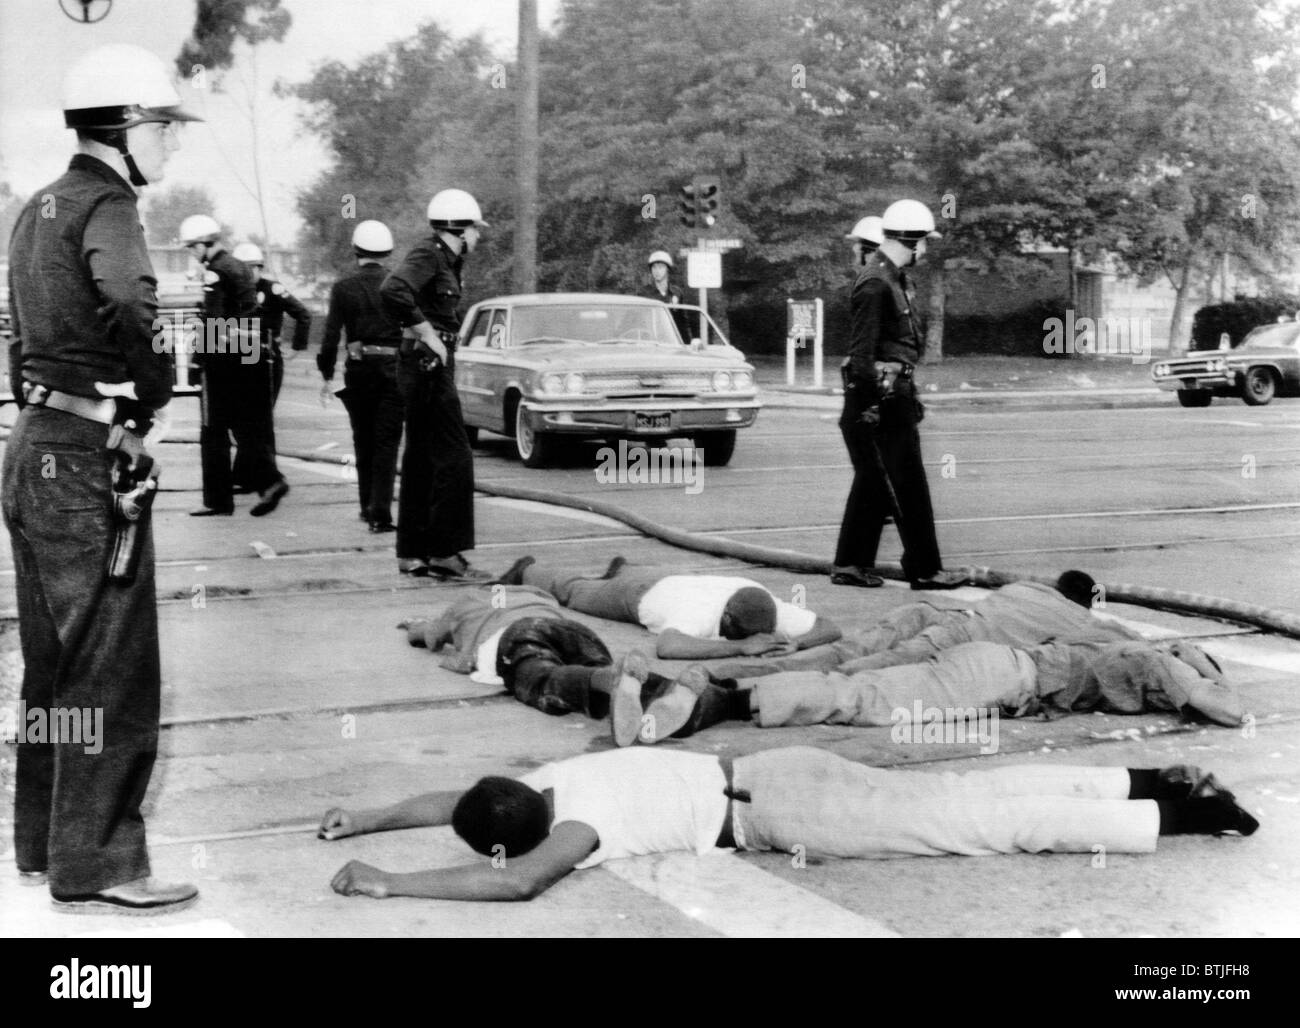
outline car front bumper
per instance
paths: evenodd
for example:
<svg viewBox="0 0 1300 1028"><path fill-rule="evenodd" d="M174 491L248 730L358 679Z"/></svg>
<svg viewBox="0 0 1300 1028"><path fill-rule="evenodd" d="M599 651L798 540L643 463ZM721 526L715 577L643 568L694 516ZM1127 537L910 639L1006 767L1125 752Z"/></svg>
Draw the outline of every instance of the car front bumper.
<svg viewBox="0 0 1300 1028"><path fill-rule="evenodd" d="M680 401L667 403L651 401L633 404L623 402L594 404L578 402L523 400L522 405L535 432L593 435L652 436L672 437L696 432L733 430L752 426L762 405L751 397L734 400L684 403Z"/></svg>
<svg viewBox="0 0 1300 1028"><path fill-rule="evenodd" d="M1210 391L1235 391L1243 385L1241 373L1231 368L1224 371L1212 372L1200 372L1178 375L1174 373L1154 379L1158 388L1169 391L1195 390Z"/></svg>

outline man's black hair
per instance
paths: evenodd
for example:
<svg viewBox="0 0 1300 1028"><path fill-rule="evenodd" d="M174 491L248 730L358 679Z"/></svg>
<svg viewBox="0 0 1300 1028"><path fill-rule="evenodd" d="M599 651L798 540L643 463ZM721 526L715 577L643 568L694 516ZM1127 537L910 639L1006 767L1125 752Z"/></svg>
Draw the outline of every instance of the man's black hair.
<svg viewBox="0 0 1300 1028"><path fill-rule="evenodd" d="M719 632L726 638L735 640L744 639L756 634L773 632L776 626L777 610L772 596L764 589L747 585L736 591L728 600L724 608L724 617Z"/></svg>
<svg viewBox="0 0 1300 1028"><path fill-rule="evenodd" d="M1091 608L1093 601L1096 584L1093 578L1086 573L1078 570L1066 570L1057 580L1056 589L1064 596L1077 604L1086 608Z"/></svg>
<svg viewBox="0 0 1300 1028"><path fill-rule="evenodd" d="M484 855L495 856L494 847L503 846L506 858L521 855L533 849L548 835L550 816L545 798L537 791L514 779L498 776L489 776L482 779L463 795L454 808L452 823L455 832L476 851Z"/></svg>

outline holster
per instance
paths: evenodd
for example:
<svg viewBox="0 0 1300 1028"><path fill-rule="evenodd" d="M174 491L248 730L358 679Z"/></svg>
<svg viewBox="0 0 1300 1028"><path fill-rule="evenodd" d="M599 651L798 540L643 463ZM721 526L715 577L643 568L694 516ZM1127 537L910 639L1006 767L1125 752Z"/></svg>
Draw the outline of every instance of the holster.
<svg viewBox="0 0 1300 1028"><path fill-rule="evenodd" d="M113 476L113 541L109 556L107 571L109 581L126 584L134 582L151 515L151 508L157 492L160 467L144 448L142 438L122 425L116 423L110 429L106 447L116 455Z"/></svg>
<svg viewBox="0 0 1300 1028"><path fill-rule="evenodd" d="M399 354L404 357L416 357L421 371L430 371L438 367L443 363L441 359L423 340L408 329L403 331L402 341L399 347ZM435 330L439 338L448 349L449 356L457 340L456 334L443 330Z"/></svg>

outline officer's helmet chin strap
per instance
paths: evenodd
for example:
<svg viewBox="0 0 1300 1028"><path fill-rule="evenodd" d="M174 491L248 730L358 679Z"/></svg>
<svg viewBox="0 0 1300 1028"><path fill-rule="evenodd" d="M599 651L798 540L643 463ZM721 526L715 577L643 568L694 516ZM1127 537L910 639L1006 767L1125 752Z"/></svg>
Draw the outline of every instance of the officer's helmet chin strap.
<svg viewBox="0 0 1300 1028"><path fill-rule="evenodd" d="M148 185L148 180L143 176L128 149L125 129L116 129L99 134L98 137L101 142L116 149L122 156L128 171L130 183L138 188Z"/></svg>

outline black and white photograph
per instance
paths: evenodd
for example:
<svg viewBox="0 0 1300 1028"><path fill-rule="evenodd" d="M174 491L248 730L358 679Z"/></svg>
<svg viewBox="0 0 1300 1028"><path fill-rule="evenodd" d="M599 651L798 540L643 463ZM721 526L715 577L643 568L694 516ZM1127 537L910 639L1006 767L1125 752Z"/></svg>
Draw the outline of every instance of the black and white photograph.
<svg viewBox="0 0 1300 1028"><path fill-rule="evenodd" d="M6 0L0 8L0 452L0 936L56 946L23 988L38 996L150 1006L150 967L70 945L122 939L165 957L171 940L869 939L884 974L900 940L1061 940L1128 940L1123 959L1082 956L1097 1001L1235 1002L1265 994L1243 941L1300 936L1300 2L1285 0ZM1047 941L1026 953L1032 978L1061 970Z"/></svg>

